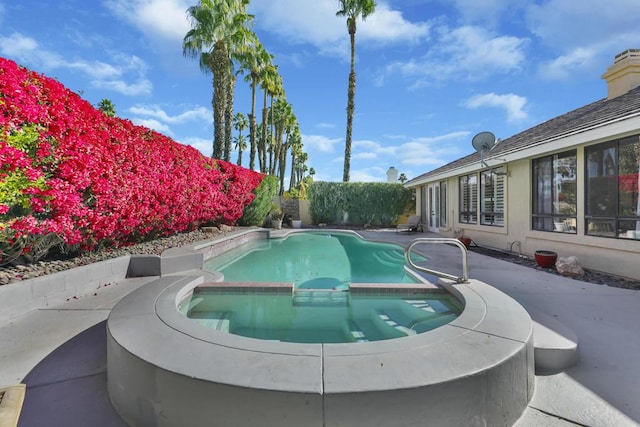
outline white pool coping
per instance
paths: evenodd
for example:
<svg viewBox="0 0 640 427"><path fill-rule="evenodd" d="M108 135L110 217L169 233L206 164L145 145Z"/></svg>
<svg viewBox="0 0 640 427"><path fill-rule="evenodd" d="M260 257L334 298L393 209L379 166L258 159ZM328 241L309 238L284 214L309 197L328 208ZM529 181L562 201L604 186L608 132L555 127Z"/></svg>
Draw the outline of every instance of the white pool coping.
<svg viewBox="0 0 640 427"><path fill-rule="evenodd" d="M198 276L161 277L133 292L114 307L108 319L108 388L114 408L130 425L203 425L215 418L220 425L300 426L349 425L512 425L524 412L534 393L533 325L529 315L520 304L491 286L476 280L461 285L442 281L443 286L463 302L466 308L457 319L432 331L403 338L374 342L339 344L305 344L273 342L241 337L207 328L188 319L177 310L177 303L204 279ZM399 412L403 413L402 422L396 417Z"/></svg>

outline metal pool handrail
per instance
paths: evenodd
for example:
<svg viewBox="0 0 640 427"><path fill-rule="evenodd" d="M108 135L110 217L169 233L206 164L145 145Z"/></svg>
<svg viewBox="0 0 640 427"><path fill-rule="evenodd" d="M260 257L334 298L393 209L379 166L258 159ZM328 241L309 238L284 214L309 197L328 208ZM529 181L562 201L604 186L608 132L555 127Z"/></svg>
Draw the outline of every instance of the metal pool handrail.
<svg viewBox="0 0 640 427"><path fill-rule="evenodd" d="M409 266L419 271L434 275L440 277L456 281L458 283L466 283L469 281L468 270L468 254L466 246L456 238L416 238L405 250L405 258ZM462 277L458 277L447 273L441 272L416 265L411 259L410 254L414 246L419 244L453 244L460 248L462 256Z"/></svg>

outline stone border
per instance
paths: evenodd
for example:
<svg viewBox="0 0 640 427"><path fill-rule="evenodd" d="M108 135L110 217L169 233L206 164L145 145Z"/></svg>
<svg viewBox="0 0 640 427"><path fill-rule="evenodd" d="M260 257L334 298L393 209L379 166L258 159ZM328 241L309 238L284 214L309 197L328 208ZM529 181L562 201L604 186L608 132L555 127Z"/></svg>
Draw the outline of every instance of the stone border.
<svg viewBox="0 0 640 427"><path fill-rule="evenodd" d="M191 321L178 312L176 305L204 280L200 277L181 276L161 278L135 291L116 305L108 319L108 387L113 406L130 425L203 425L215 420L219 425L308 426L341 425L488 425L512 425L526 409L534 390L533 325L528 313L515 301L487 284L474 280L467 284L441 283L466 306L463 313L451 323L423 334L385 341L344 344L303 344L262 341L215 331Z"/></svg>

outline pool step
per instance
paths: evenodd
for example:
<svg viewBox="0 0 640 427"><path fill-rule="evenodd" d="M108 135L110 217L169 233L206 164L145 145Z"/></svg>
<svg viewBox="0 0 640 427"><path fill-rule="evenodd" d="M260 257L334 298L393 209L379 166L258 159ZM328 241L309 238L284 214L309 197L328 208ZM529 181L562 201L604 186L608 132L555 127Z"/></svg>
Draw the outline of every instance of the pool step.
<svg viewBox="0 0 640 427"><path fill-rule="evenodd" d="M191 318L198 323L206 327L223 332L229 332L230 322L231 313L227 312L215 312L210 314L205 318Z"/></svg>
<svg viewBox="0 0 640 427"><path fill-rule="evenodd" d="M378 315L379 319L390 327L395 329L402 334L407 336L411 335L415 335L417 332L403 325L384 311L380 311Z"/></svg>
<svg viewBox="0 0 640 427"><path fill-rule="evenodd" d="M358 324L353 321L351 321L349 327L349 334L353 339L354 342L368 342L369 340L363 330Z"/></svg>
<svg viewBox="0 0 640 427"><path fill-rule="evenodd" d="M579 359L578 344L578 338L574 332L556 319L540 312L535 312L530 314L533 319L534 349L535 369L537 375L547 375L561 372L575 365Z"/></svg>
<svg viewBox="0 0 640 427"><path fill-rule="evenodd" d="M348 291L320 289L294 289L292 299L293 306L348 306L350 303L350 296Z"/></svg>

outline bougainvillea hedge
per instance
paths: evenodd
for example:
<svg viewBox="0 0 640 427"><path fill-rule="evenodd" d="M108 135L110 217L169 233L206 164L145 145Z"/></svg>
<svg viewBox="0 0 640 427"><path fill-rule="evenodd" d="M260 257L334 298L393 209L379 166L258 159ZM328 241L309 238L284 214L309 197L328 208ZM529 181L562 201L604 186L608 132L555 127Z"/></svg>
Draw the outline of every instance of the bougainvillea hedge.
<svg viewBox="0 0 640 427"><path fill-rule="evenodd" d="M204 223L221 223L232 224L242 216L243 208L255 198L253 192L263 179L262 175L226 162L207 158L192 147L180 144L161 134L123 119L108 117L55 80L29 70L7 59L0 58L0 238L5 246L20 238L56 234L66 245L89 249L99 246L121 246L154 237L190 230Z"/></svg>

